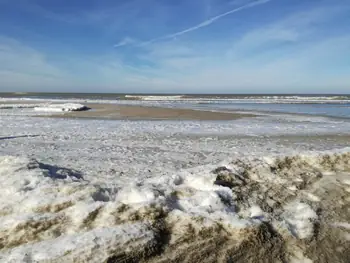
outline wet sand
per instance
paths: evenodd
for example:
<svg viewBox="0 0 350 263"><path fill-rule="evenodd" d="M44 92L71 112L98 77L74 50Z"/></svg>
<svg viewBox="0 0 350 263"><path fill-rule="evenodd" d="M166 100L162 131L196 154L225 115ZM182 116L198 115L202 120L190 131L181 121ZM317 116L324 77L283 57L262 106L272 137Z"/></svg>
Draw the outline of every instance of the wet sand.
<svg viewBox="0 0 350 263"><path fill-rule="evenodd" d="M219 112L205 111L186 109L154 107L150 107L135 105L100 104L84 104L92 110L87 111L69 112L62 114L57 114L49 115L49 117L60 118L76 118L99 119L105 119L120 120L124 119L139 120L234 120L246 117L253 117L257 116L249 113L245 114L232 112L232 113Z"/></svg>

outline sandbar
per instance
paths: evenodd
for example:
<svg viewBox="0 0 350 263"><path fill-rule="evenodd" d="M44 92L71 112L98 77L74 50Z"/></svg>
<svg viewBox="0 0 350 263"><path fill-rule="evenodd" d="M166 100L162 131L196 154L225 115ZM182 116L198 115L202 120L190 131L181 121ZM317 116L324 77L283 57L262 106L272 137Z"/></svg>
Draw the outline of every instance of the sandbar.
<svg viewBox="0 0 350 263"><path fill-rule="evenodd" d="M247 113L223 112L218 112L202 110L157 107L134 105L103 104L102 104L84 104L92 110L87 111L73 112L67 112L63 114L54 114L44 117L63 118L75 118L98 119L103 119L122 120L126 119L135 120L234 120L246 117L255 117L256 115Z"/></svg>

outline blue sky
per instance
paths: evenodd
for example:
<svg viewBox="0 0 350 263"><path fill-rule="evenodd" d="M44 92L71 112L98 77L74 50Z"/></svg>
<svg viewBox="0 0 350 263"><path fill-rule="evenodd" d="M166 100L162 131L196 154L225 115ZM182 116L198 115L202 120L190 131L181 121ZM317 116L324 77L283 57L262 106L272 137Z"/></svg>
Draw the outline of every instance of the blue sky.
<svg viewBox="0 0 350 263"><path fill-rule="evenodd" d="M161 0L0 0L0 91L110 92L219 93L350 93L350 0Z"/></svg>

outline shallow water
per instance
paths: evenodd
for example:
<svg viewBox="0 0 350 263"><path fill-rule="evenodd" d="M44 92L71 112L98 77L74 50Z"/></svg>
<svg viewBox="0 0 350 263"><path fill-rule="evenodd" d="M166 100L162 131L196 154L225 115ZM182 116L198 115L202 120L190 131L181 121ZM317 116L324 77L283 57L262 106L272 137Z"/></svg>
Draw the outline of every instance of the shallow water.
<svg viewBox="0 0 350 263"><path fill-rule="evenodd" d="M217 103L213 103L201 104L200 106L196 105L197 108L209 109L222 110L244 110L260 112L283 113L304 114L313 115L334 117L345 118L350 118L350 103L328 103L318 104L304 103L306 104L299 103L295 104L283 103L249 103L241 102L243 103L231 102Z"/></svg>

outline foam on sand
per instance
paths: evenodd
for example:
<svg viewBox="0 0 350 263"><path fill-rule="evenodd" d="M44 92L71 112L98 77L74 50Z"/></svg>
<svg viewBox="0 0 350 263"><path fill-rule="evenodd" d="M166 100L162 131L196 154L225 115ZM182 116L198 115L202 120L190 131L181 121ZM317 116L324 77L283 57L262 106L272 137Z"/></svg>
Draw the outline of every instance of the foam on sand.
<svg viewBox="0 0 350 263"><path fill-rule="evenodd" d="M108 182L88 181L76 171L44 164L28 158L12 157L0 157L0 182L3 189L0 193L0 249L0 262L162 262L166 260L172 262L225 262L230 259L239 262L258 262L265 257L268 263L277 258L287 261L300 254L300 248L306 258L313 255L308 252L311 245L317 253L319 243L309 243L302 240L313 240L320 232L320 225L329 223L317 212L320 205L324 211L332 208L326 206L328 197L333 208L337 206L331 193L344 195L347 185L342 183L349 179L344 173L338 178L333 173L350 171L350 152L346 150L335 152L268 158L237 159L222 166L203 166L181 171L175 174L156 177L147 177L138 182L108 185ZM321 197L323 202L309 202L308 193ZM344 256L341 252L331 252L333 258ZM321 243L340 242L338 237ZM328 250L323 248L323 257L328 260ZM331 222L343 222L343 218L333 218ZM321 192L325 187L329 188L326 195ZM256 260L249 259L252 254ZM331 210L333 217L336 210ZM336 191L330 189L336 186Z"/></svg>
<svg viewBox="0 0 350 263"><path fill-rule="evenodd" d="M59 112L80 111L84 111L90 109L86 106L81 104L66 103L64 104L53 104L37 107L34 108L35 111L50 112Z"/></svg>
<svg viewBox="0 0 350 263"><path fill-rule="evenodd" d="M0 104L0 108L1 110L18 109L31 109L37 107L41 106L39 105L41 104L13 104L7 103L9 104Z"/></svg>

